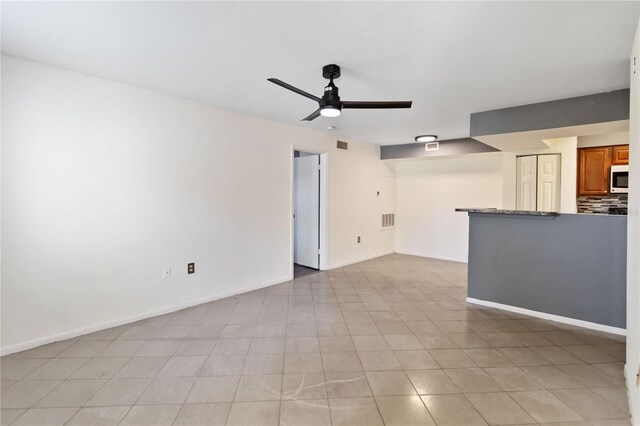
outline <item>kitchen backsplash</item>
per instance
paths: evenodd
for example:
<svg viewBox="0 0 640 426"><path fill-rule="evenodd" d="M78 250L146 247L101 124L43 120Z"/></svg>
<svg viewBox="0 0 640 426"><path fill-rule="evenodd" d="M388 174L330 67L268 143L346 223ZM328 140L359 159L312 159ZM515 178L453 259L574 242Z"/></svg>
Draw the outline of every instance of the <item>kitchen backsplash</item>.
<svg viewBox="0 0 640 426"><path fill-rule="evenodd" d="M603 196L577 196L577 209L578 213L596 213L607 214L609 207L621 207L626 208L627 206L628 194L611 194Z"/></svg>

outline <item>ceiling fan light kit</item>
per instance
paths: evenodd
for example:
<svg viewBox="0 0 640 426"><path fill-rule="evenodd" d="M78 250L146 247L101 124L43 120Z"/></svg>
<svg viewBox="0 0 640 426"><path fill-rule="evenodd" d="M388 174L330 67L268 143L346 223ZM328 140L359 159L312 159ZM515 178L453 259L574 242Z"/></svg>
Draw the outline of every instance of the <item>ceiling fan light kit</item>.
<svg viewBox="0 0 640 426"><path fill-rule="evenodd" d="M338 88L333 82L333 80L339 78L341 74L340 67L335 64L330 64L323 67L323 77L330 80L328 85L324 89L324 93L322 97L318 97L311 94L275 78L269 78L268 81L308 98L318 103L318 109L308 116L301 121L311 121L321 115L325 117L338 117L341 113L341 109L380 109L403 108L411 108L412 101L341 101Z"/></svg>
<svg viewBox="0 0 640 426"><path fill-rule="evenodd" d="M320 110L320 114L325 117L338 117L341 113L341 109L332 105L326 105L328 106L321 107Z"/></svg>

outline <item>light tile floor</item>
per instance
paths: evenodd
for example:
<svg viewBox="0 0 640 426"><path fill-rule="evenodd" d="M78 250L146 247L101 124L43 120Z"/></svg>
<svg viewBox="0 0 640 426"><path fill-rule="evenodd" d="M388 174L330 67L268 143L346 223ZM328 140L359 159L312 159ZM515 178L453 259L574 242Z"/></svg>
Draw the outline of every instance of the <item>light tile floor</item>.
<svg viewBox="0 0 640 426"><path fill-rule="evenodd" d="M623 374L625 351L623 338L465 303L466 265L403 255L391 255L336 270L317 273L271 287L7 356L1 359L3 425L207 425L222 424L341 425L412 424L467 425L561 423L568 425L629 425L629 418Z"/></svg>

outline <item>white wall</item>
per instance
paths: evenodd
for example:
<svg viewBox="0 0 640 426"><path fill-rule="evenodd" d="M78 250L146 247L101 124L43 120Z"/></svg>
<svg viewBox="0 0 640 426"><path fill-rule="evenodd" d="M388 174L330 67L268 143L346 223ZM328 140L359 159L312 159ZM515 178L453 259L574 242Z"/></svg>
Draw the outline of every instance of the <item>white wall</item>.
<svg viewBox="0 0 640 426"><path fill-rule="evenodd" d="M516 209L517 201L517 156L515 153L507 152L503 152L502 161L503 185L503 199L502 208L514 210Z"/></svg>
<svg viewBox="0 0 640 426"><path fill-rule="evenodd" d="M455 212L455 208L464 207L486 207L501 208L503 201L503 153L487 153L453 158L437 158L407 161L396 163L397 196L396 236L396 252L401 253L465 262L468 258L468 213Z"/></svg>
<svg viewBox="0 0 640 426"><path fill-rule="evenodd" d="M629 143L629 132L618 132L614 133L609 133L585 136L578 136L578 148L595 147L603 146L620 145L624 145Z"/></svg>
<svg viewBox="0 0 640 426"><path fill-rule="evenodd" d="M329 233L330 267L333 268L394 252L395 231L380 231L380 211L377 193L380 188L380 176L394 175L394 170L380 160L379 146L366 144L349 144L349 151L337 150L329 157L330 176L329 189L331 193L329 199L329 212L330 226ZM357 243L357 236L361 236L361 243ZM335 139L330 142L335 146Z"/></svg>
<svg viewBox="0 0 640 426"><path fill-rule="evenodd" d="M627 326L626 358L625 375L626 375L630 409L633 417L631 422L635 425L640 425L640 391L635 375L640 372L640 265L638 261L640 257L640 20L639 22L631 55L630 68L631 92L630 119L630 150L629 173L630 181L629 190L627 232ZM635 56L637 65L634 72L633 66Z"/></svg>
<svg viewBox="0 0 640 426"><path fill-rule="evenodd" d="M2 57L2 352L6 353L225 295L290 279L290 229L291 145L306 146L328 154L329 180L329 267L393 252L393 232L379 230L378 177L392 173L379 159L379 147L350 141L349 151L335 150L335 139L330 135L252 117L133 87L8 57ZM173 278L164 280L161 276L163 266L173 266ZM196 275L186 276L186 263L196 261ZM357 235L362 235L362 244L356 244Z"/></svg>

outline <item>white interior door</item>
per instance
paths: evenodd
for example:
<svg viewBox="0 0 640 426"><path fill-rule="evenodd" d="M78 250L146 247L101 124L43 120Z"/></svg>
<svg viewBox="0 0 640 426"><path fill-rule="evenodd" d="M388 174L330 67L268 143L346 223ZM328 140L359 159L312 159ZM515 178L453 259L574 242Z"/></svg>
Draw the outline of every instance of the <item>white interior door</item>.
<svg viewBox="0 0 640 426"><path fill-rule="evenodd" d="M307 155L294 158L294 263L305 266L318 269L319 265L319 204L320 184L319 155Z"/></svg>
<svg viewBox="0 0 640 426"><path fill-rule="evenodd" d="M537 183L537 156L516 157L516 182L517 186L516 195L516 210L534 211L537 209L537 205L536 201L537 193L536 189Z"/></svg>
<svg viewBox="0 0 640 426"><path fill-rule="evenodd" d="M542 155L538 156L537 178L537 211L559 211L560 207L560 166L561 158L559 154L553 154L551 155Z"/></svg>

